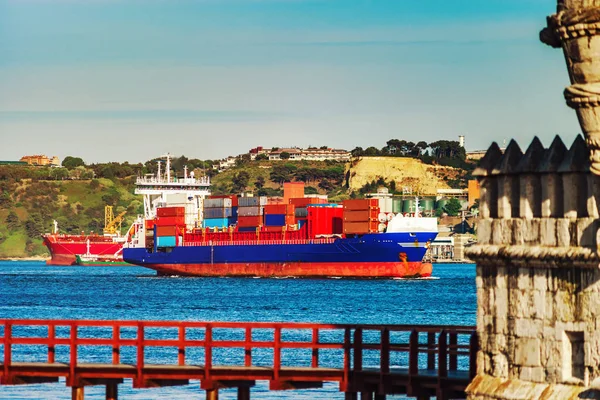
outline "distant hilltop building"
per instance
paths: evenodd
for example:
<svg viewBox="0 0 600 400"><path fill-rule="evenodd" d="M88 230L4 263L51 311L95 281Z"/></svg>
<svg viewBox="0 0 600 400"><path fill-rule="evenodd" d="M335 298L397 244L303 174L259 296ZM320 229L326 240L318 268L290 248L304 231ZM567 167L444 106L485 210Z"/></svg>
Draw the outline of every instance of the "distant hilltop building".
<svg viewBox="0 0 600 400"><path fill-rule="evenodd" d="M25 162L30 165L41 166L60 166L60 161L58 157L54 156L50 158L44 155L29 155L23 156L20 160L21 162Z"/></svg>
<svg viewBox="0 0 600 400"><path fill-rule="evenodd" d="M265 149L262 145L252 149L247 153L250 157L250 160L255 160L260 155L265 155L270 160L275 161L285 159L296 161L306 160L315 161L335 160L336 161L349 161L351 158L351 153L347 150L324 147L319 148L313 147L305 149L295 147L289 148L279 148ZM217 169L221 171L229 168L235 166L235 160L242 156L235 157L230 156L213 165L213 169ZM287 153L289 158L281 157L282 153Z"/></svg>

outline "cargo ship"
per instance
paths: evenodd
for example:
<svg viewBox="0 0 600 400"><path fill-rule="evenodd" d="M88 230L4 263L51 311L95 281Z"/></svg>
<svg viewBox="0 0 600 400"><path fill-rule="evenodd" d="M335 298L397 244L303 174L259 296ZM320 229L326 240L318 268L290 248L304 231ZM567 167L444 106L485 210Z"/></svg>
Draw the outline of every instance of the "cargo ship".
<svg viewBox="0 0 600 400"><path fill-rule="evenodd" d="M114 217L111 205L106 205L105 210L105 223L103 234L64 234L59 231L58 224L54 221L54 232L42 235L43 241L50 253L51 257L46 263L50 265L114 265L118 263L124 263L122 255L123 245L130 239L131 227L124 236L121 232L121 225L125 212ZM170 155L166 154L166 170L161 173L161 161L158 161L158 171L156 175L150 174L136 178L136 194L144 194L144 218L148 219L155 218L157 207L176 206L184 203L189 195L199 199L209 196L210 179L207 177L195 178L193 173L187 174L187 169L184 170L184 178L171 177L170 164ZM186 205L191 213L198 214L198 199L196 208L191 204Z"/></svg>
<svg viewBox="0 0 600 400"><path fill-rule="evenodd" d="M151 220L138 220L134 226L134 234L123 250L124 261L152 269L160 275L227 277L382 278L407 278L430 277L433 265L422 262L428 246L437 237L437 220L433 218L421 218L418 212L409 217L380 212L377 199L346 200L340 204L322 204L313 202L310 198L290 198L288 204L268 204L267 198L223 196L204 200L203 216L212 216L199 221L187 220L184 207L166 207L157 209L157 217Z"/></svg>

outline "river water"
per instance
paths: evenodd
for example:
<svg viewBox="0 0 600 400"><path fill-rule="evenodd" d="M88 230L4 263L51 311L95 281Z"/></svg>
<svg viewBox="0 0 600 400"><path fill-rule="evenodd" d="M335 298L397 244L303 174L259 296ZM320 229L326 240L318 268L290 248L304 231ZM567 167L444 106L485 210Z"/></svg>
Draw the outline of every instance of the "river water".
<svg viewBox="0 0 600 400"><path fill-rule="evenodd" d="M333 279L325 280L156 277L154 271L138 267L52 267L40 262L0 261L0 318L41 319L173 320L198 321L256 321L385 324L439 324L474 325L476 318L475 266L471 264L435 264L433 278L418 280L355 280ZM187 386L155 389L133 389L127 379L119 388L119 398L124 399L204 399L204 393L199 388L198 381ZM0 386L0 399L70 399L70 390L61 382L52 384L21 386ZM294 391L269 392L267 382L258 382L251 392L253 399L340 399L344 396L338 391L337 384L327 384L321 389ZM87 387L85 399L104 399L104 387ZM221 390L220 399L236 399L234 390Z"/></svg>

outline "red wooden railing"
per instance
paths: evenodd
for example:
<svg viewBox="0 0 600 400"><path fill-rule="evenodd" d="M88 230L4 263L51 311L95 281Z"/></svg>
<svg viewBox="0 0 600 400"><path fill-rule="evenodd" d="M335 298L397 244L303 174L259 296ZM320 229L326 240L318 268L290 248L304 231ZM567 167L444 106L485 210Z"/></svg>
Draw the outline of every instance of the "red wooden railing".
<svg viewBox="0 0 600 400"><path fill-rule="evenodd" d="M64 376L70 386L78 386L81 381L78 377L87 366L99 364L98 355L93 359L79 351L88 347L94 348L100 346L110 348L110 356L100 360L103 366L92 376L88 370L85 376L99 379L116 378L133 378L135 387L146 387L151 380L157 386L167 373L162 370L159 380L145 360L155 347L171 348L176 355L176 362L160 365L178 379L200 379L205 390L218 387L217 382L247 380L270 380L272 389L279 389L294 381L332 381L340 383L340 390L347 392L373 391L372 387L377 386L379 392L403 390L432 393L449 388L461 391L476 373L477 338L474 327L456 326L362 325L295 323L194 322L154 321L31 320L0 320L0 327L3 331L0 340L3 357L0 373L0 383L13 384L26 375L30 383L35 377ZM243 361L235 365L225 365L222 360L214 356L214 349L238 348L243 350ZM256 368L252 352L267 348L273 352L272 360L263 368ZM303 364L301 359L282 360L282 352L287 349L306 350L310 356L310 362ZM135 347L135 362L124 363L121 352L124 347ZM203 348L204 355L186 363L186 354L194 348ZM57 346L65 346L68 359L57 357ZM176 331L175 338L154 338L150 333L170 335ZM283 340L283 335L300 335L301 339ZM84 337L78 332L84 328L95 330ZM215 333L228 335L225 339L215 337ZM180 367L200 366L196 371ZM407 362L397 361L403 353ZM15 356L14 349L20 349L21 356ZM328 351L335 352L326 357L321 357ZM243 334L243 340L235 337ZM408 340L395 338L405 336ZM116 368L125 366L131 369Z"/></svg>

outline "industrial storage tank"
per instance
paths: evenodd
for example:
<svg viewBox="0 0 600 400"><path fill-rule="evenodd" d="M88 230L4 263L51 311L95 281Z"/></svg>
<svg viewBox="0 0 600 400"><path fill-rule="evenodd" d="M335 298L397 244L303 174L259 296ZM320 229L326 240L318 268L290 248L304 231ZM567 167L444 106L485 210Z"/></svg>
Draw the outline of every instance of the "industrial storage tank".
<svg viewBox="0 0 600 400"><path fill-rule="evenodd" d="M402 212L402 205L403 200L400 198L393 198L392 203L392 212L397 214Z"/></svg>
<svg viewBox="0 0 600 400"><path fill-rule="evenodd" d="M428 197L421 200L420 201L420 205L421 211L433 211L435 207L435 199L433 198Z"/></svg>
<svg viewBox="0 0 600 400"><path fill-rule="evenodd" d="M402 202L402 212L405 213L411 213L415 212L415 206L414 208L415 202L415 200L411 198L412 199L404 199Z"/></svg>

